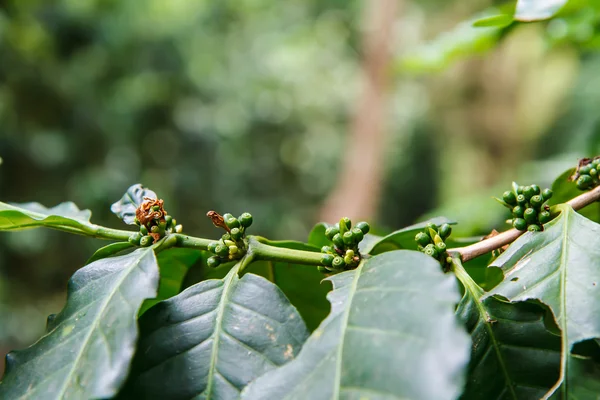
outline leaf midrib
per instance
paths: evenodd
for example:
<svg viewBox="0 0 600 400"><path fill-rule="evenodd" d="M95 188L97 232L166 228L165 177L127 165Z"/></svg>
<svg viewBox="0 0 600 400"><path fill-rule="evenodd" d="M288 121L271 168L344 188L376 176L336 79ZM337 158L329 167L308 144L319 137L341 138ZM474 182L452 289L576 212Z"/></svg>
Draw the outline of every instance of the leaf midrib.
<svg viewBox="0 0 600 400"><path fill-rule="evenodd" d="M139 266L140 262L148 253L148 251L153 251L153 248L149 248L139 254L141 254L132 265L129 269L129 271L123 274L123 276L113 288L110 292L110 294L100 308L100 313L97 318L96 318L84 340L84 344L76 357L61 389L57 398L62 398L66 391L76 367L80 361L85 349L88 347L90 339L99 323L100 320L106 311L107 305L118 292L121 285L130 274Z"/></svg>
<svg viewBox="0 0 600 400"><path fill-rule="evenodd" d="M242 262L238 262L234 268L229 272L227 277L225 278L219 306L217 309L217 314L215 320L215 326L213 344L212 352L210 362L209 374L207 380L207 386L205 390L207 400L210 400L213 386L214 377L216 370L216 364L218 361L218 355L223 316L225 311L225 305L229 295L229 291L232 283Z"/></svg>
<svg viewBox="0 0 600 400"><path fill-rule="evenodd" d="M347 306L342 317L341 326L343 330L348 324L351 304L356 291L358 280L364 266L364 259L356 269L346 302ZM339 399L339 391L341 383L342 354L346 335L344 332L341 336L340 341L338 345L337 352L336 366L334 384L334 392L332 396L333 400Z"/></svg>

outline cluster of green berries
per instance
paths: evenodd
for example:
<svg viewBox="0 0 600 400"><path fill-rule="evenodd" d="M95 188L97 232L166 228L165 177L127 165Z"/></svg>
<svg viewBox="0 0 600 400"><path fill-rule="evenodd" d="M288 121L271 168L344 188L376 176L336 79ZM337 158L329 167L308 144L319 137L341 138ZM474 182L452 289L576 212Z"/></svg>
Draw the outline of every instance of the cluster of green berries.
<svg viewBox="0 0 600 400"><path fill-rule="evenodd" d="M579 165L575 173L571 178L571 180L575 181L578 189L583 190L587 190L592 189L600 185L600 179L599 175L600 167L600 156L598 156L593 159L587 158L580 160Z"/></svg>
<svg viewBox="0 0 600 400"><path fill-rule="evenodd" d="M508 221L516 229L522 231L530 231L534 232L543 230L543 225L551 220L550 206L544 204L552 197L553 193L549 188L542 191L538 185L520 186L513 182L513 190L504 192L502 200L496 199L502 204L511 210L513 219Z"/></svg>
<svg viewBox="0 0 600 400"><path fill-rule="evenodd" d="M324 273L339 272L357 267L360 262L361 257L358 246L370 229L369 223L363 222L359 222L353 228L350 218L344 217L336 224L327 228L325 232L326 237L333 243L333 246L323 246L321 250L323 254L321 261L323 265L318 267L319 271Z"/></svg>
<svg viewBox="0 0 600 400"><path fill-rule="evenodd" d="M139 231L132 234L128 239L131 244L143 247L147 247L164 237L172 233L182 233L182 225L177 225L176 220L165 211L163 207L163 200L150 199L146 199L136 210L136 216L134 220L135 224L139 226Z"/></svg>
<svg viewBox="0 0 600 400"><path fill-rule="evenodd" d="M438 260L441 264L445 271L449 271L453 259L448 254L445 240L450 236L452 229L449 224L445 223L438 227L435 223L428 223L422 232L417 233L415 240L418 245L418 249L422 252Z"/></svg>
<svg viewBox="0 0 600 400"><path fill-rule="evenodd" d="M242 258L247 250L247 246L244 240L245 236L245 230L253 223L252 214L245 212L236 219L232 214L226 213L222 217L215 213L219 217L216 217L217 222L215 222L215 218L209 214L216 226L224 228L227 232L223 234L220 240L210 242L207 249L214 255L207 259L207 266L214 268L218 267L221 263Z"/></svg>

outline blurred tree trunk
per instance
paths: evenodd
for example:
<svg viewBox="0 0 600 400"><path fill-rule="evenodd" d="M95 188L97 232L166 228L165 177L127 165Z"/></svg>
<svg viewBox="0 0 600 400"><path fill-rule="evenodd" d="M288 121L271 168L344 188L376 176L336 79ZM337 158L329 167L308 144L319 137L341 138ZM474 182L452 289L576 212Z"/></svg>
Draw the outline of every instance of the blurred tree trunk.
<svg viewBox="0 0 600 400"><path fill-rule="evenodd" d="M363 58L362 65L363 85L362 92L357 102L350 132L342 158L342 166L336 186L323 206L320 215L321 220L332 222L343 216L352 218L373 219L376 213L381 191L384 165L383 160L385 136L386 95L389 79L388 71L391 59L391 48L394 41L393 31L397 8L400 4L400 0L366 0L365 5L365 12L367 16L367 24L363 34Z"/></svg>

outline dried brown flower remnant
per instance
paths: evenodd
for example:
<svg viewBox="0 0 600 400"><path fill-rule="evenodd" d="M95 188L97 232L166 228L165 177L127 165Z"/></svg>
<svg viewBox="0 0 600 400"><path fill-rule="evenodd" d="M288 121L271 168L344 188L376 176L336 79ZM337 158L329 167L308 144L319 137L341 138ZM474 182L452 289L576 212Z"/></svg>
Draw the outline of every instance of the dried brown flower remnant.
<svg viewBox="0 0 600 400"><path fill-rule="evenodd" d="M154 199L145 197L143 202L136 210L136 217L140 224L145 226L149 230L149 235L153 238L153 242L156 243L161 237L161 233L151 232L153 226L158 226L161 222L165 222L165 216L167 213L164 209L164 201L161 199Z"/></svg>
<svg viewBox="0 0 600 400"><path fill-rule="evenodd" d="M228 232L230 232L230 229L226 224L223 217L218 213L215 211L210 211L205 215L211 219L215 227L219 227L224 229Z"/></svg>

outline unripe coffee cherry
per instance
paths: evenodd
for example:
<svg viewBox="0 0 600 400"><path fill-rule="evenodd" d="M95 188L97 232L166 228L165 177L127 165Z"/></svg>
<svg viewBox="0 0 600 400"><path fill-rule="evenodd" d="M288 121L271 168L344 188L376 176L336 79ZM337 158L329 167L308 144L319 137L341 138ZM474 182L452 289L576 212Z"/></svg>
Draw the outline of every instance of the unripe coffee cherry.
<svg viewBox="0 0 600 400"><path fill-rule="evenodd" d="M224 221L226 221L231 218L233 218L233 215L229 213L225 213L224 215L223 213L223 217L222 215Z"/></svg>
<svg viewBox="0 0 600 400"><path fill-rule="evenodd" d="M345 265L343 258L339 256L335 256L332 262L331 266L336 269L340 269L344 267Z"/></svg>
<svg viewBox="0 0 600 400"><path fill-rule="evenodd" d="M147 226L141 225L140 228L140 233L143 235L147 235L149 233L147 228L145 227Z"/></svg>
<svg viewBox="0 0 600 400"><path fill-rule="evenodd" d="M354 240L353 235L351 231L348 231L344 233L342 237L343 241L344 244L348 246L352 245L354 242Z"/></svg>
<svg viewBox="0 0 600 400"><path fill-rule="evenodd" d="M530 188L533 192L533 195L539 195L541 194L541 190L539 186L535 184L534 184L530 186Z"/></svg>
<svg viewBox="0 0 600 400"><path fill-rule="evenodd" d="M527 201L527 199L524 194L519 194L517 197L517 203L520 205L525 205Z"/></svg>
<svg viewBox="0 0 600 400"><path fill-rule="evenodd" d="M150 236L143 236L140 240L140 246L145 247L147 247L151 245L153 241L153 238Z"/></svg>
<svg viewBox="0 0 600 400"><path fill-rule="evenodd" d="M329 266L331 266L335 257L331 254L323 254L321 258L321 264Z"/></svg>
<svg viewBox="0 0 600 400"><path fill-rule="evenodd" d="M593 166L594 165L588 164L584 166L583 166L579 169L579 173L583 175L589 175L590 172Z"/></svg>
<svg viewBox="0 0 600 400"><path fill-rule="evenodd" d="M215 253L221 257L226 257L229 253L229 249L226 245L220 244L216 247L215 252Z"/></svg>
<svg viewBox="0 0 600 400"><path fill-rule="evenodd" d="M423 252L428 255L437 259L438 253L435 246L436 245L430 244L424 248Z"/></svg>
<svg viewBox="0 0 600 400"><path fill-rule="evenodd" d="M239 248L235 245L229 246L229 255L235 255L239 252Z"/></svg>
<svg viewBox="0 0 600 400"><path fill-rule="evenodd" d="M430 222L426 224L425 231L428 231L430 229L437 232L438 230L438 226L435 224Z"/></svg>
<svg viewBox="0 0 600 400"><path fill-rule="evenodd" d="M330 271L325 266L319 265L318 267L317 265L317 270L322 273L329 273Z"/></svg>
<svg viewBox="0 0 600 400"><path fill-rule="evenodd" d="M516 199L516 195L511 191L505 191L503 195L503 200L510 205L514 205L513 206L517 204Z"/></svg>
<svg viewBox="0 0 600 400"><path fill-rule="evenodd" d="M527 208L524 213L524 218L526 222L530 224L533 223L537 222L537 212L532 208Z"/></svg>
<svg viewBox="0 0 600 400"><path fill-rule="evenodd" d="M230 234L232 238L232 239L236 240L236 241L241 239L242 237L242 233L239 228L233 228L232 230L231 228Z"/></svg>
<svg viewBox="0 0 600 400"><path fill-rule="evenodd" d="M223 241L227 240L231 240L231 235L228 233L226 233L222 235L222 239Z"/></svg>
<svg viewBox="0 0 600 400"><path fill-rule="evenodd" d="M232 229L234 228L238 228L240 227L240 223L238 219L234 217L228 218L230 219L225 220L225 222L228 228Z"/></svg>
<svg viewBox="0 0 600 400"><path fill-rule="evenodd" d="M431 239L428 235L423 232L419 232L415 237L415 241L420 245L424 247L431 243Z"/></svg>
<svg viewBox="0 0 600 400"><path fill-rule="evenodd" d="M445 223L440 226L439 231L440 236L445 240L449 237L452 231L452 227L449 224ZM516 198L515 201L516 203Z"/></svg>
<svg viewBox="0 0 600 400"><path fill-rule="evenodd" d="M351 231L353 236L353 241L356 243L358 243L363 240L364 236L362 230L357 227L353 227Z"/></svg>
<svg viewBox="0 0 600 400"><path fill-rule="evenodd" d="M527 223L524 219L520 218L515 218L513 222L513 227L518 230L523 231L525 231L527 228Z"/></svg>
<svg viewBox="0 0 600 400"><path fill-rule="evenodd" d="M544 201L546 201L553 197L553 192L552 190L547 188L548 189L544 189L544 190L542 193L542 197Z"/></svg>
<svg viewBox="0 0 600 400"><path fill-rule="evenodd" d="M153 233L159 233L160 231L160 227L157 225L153 225L155 226L152 226L150 231Z"/></svg>
<svg viewBox="0 0 600 400"><path fill-rule="evenodd" d="M216 256L212 256L207 259L207 266L211 268L215 268L219 266L221 264L221 260Z"/></svg>
<svg viewBox="0 0 600 400"><path fill-rule="evenodd" d="M340 221L340 228L342 224L343 223L347 231L348 230L351 228L351 222L350 218L346 217L343 217Z"/></svg>
<svg viewBox="0 0 600 400"><path fill-rule="evenodd" d="M551 220L551 213L548 211L543 211L539 213L539 221L540 223L545 224Z"/></svg>
<svg viewBox="0 0 600 400"><path fill-rule="evenodd" d="M332 237L332 243L333 241L334 245L340 248L343 248L344 246L344 240L342 239L342 235L338 234L334 235L333 239Z"/></svg>
<svg viewBox="0 0 600 400"><path fill-rule="evenodd" d="M537 232L541 231L541 227L535 224L533 224L528 226L527 230L531 232Z"/></svg>
<svg viewBox="0 0 600 400"><path fill-rule="evenodd" d="M523 216L525 209L523 206L518 205L514 207L512 211L513 216L519 218L523 217Z"/></svg>
<svg viewBox="0 0 600 400"><path fill-rule="evenodd" d="M362 231L365 236L370 230L370 225L366 222L362 221L356 224L357 229L358 228Z"/></svg>
<svg viewBox="0 0 600 400"><path fill-rule="evenodd" d="M242 227L247 228L252 225L253 221L253 218L251 214L247 212L245 212L239 217L239 221L242 226Z"/></svg>
<svg viewBox="0 0 600 400"><path fill-rule="evenodd" d="M445 243L444 242L440 242L435 245L437 253L440 254L442 254L446 249L447 247Z"/></svg>
<svg viewBox="0 0 600 400"><path fill-rule="evenodd" d="M338 228L334 226L331 226L327 228L325 232L326 237L330 240L332 240L335 235L339 233L339 229Z"/></svg>
<svg viewBox="0 0 600 400"><path fill-rule="evenodd" d="M332 254L334 250L333 249L331 246L324 246L321 248L321 252L324 253L330 253Z"/></svg>
<svg viewBox="0 0 600 400"><path fill-rule="evenodd" d="M592 185L593 181L592 177L588 175L581 175L578 179L576 183L578 188L582 190L584 190L588 188Z"/></svg>
<svg viewBox="0 0 600 400"><path fill-rule="evenodd" d="M544 201L541 195L534 195L530 200L530 205L535 208L540 208Z"/></svg>
<svg viewBox="0 0 600 400"><path fill-rule="evenodd" d="M216 255L216 249L219 244L219 242L215 241L211 241L208 246L208 250L212 253L215 253Z"/></svg>

